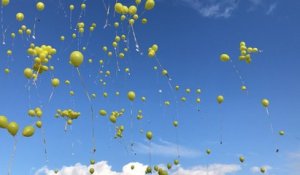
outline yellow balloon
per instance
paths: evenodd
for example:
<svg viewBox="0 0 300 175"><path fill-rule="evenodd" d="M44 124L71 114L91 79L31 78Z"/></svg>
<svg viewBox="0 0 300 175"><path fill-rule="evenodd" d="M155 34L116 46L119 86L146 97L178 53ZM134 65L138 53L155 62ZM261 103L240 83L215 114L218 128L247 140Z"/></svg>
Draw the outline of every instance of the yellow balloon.
<svg viewBox="0 0 300 175"><path fill-rule="evenodd" d="M42 120L41 122L40 120L36 122L36 126L39 128L43 127L42 126Z"/></svg>
<svg viewBox="0 0 300 175"><path fill-rule="evenodd" d="M44 3L42 2L38 2L36 5L37 10L39 11L43 11L45 7Z"/></svg>
<svg viewBox="0 0 300 175"><path fill-rule="evenodd" d="M128 11L130 15L135 15L137 12L137 7L133 5L129 7Z"/></svg>
<svg viewBox="0 0 300 175"><path fill-rule="evenodd" d="M25 68L24 71L24 76L29 79L33 77L33 70L30 68Z"/></svg>
<svg viewBox="0 0 300 175"><path fill-rule="evenodd" d="M70 10L73 11L75 7L73 7L75 6L71 4L69 7Z"/></svg>
<svg viewBox="0 0 300 175"><path fill-rule="evenodd" d="M145 24L149 21L145 18L142 19L142 24Z"/></svg>
<svg viewBox="0 0 300 175"><path fill-rule="evenodd" d="M24 14L22 13L17 13L16 16L17 21L23 21L24 19Z"/></svg>
<svg viewBox="0 0 300 175"><path fill-rule="evenodd" d="M83 54L79 51L73 51L70 55L70 60L71 64L75 67L79 67L82 63L84 58Z"/></svg>
<svg viewBox="0 0 300 175"><path fill-rule="evenodd" d="M102 116L106 116L107 114L107 112L103 109L102 108L99 112L100 115Z"/></svg>
<svg viewBox="0 0 300 175"><path fill-rule="evenodd" d="M145 4L145 8L146 10L150 10L154 8L155 4L155 1L153 0L147 0Z"/></svg>
<svg viewBox="0 0 300 175"><path fill-rule="evenodd" d="M217 98L217 102L220 104L224 101L224 97L221 95L220 94Z"/></svg>
<svg viewBox="0 0 300 175"><path fill-rule="evenodd" d="M15 122L10 122L7 126L7 131L13 136L14 136L18 133L19 127L17 123Z"/></svg>
<svg viewBox="0 0 300 175"><path fill-rule="evenodd" d="M149 140L152 140L153 136L152 132L150 131L149 130L146 134L146 138Z"/></svg>
<svg viewBox="0 0 300 175"><path fill-rule="evenodd" d="M269 100L267 99L262 99L262 101L261 102L264 107L268 107L269 105Z"/></svg>
<svg viewBox="0 0 300 175"><path fill-rule="evenodd" d="M30 125L31 126L26 126L23 130L22 135L25 137L29 137L33 136L34 132L35 132L35 128L34 127Z"/></svg>
<svg viewBox="0 0 300 175"><path fill-rule="evenodd" d="M1 4L3 5L1 6L7 6L10 2L10 0L2 0Z"/></svg>
<svg viewBox="0 0 300 175"><path fill-rule="evenodd" d="M57 78L53 78L51 81L53 87L55 87L59 86L60 82L61 81Z"/></svg>
<svg viewBox="0 0 300 175"><path fill-rule="evenodd" d="M130 101L134 101L134 100L136 96L134 91L129 91L128 94L128 98Z"/></svg>
<svg viewBox="0 0 300 175"><path fill-rule="evenodd" d="M156 53L158 50L158 46L159 45L156 44L152 45L151 49L152 48Z"/></svg>
<svg viewBox="0 0 300 175"><path fill-rule="evenodd" d="M7 128L8 123L8 119L4 116L0 116L0 128Z"/></svg>
<svg viewBox="0 0 300 175"><path fill-rule="evenodd" d="M162 75L164 75L164 76L168 75L168 71L164 69L163 71L162 69Z"/></svg>
<svg viewBox="0 0 300 175"><path fill-rule="evenodd" d="M123 5L120 3L116 3L114 9L115 7L115 11L120 14L122 13Z"/></svg>
<svg viewBox="0 0 300 175"><path fill-rule="evenodd" d="M228 54L221 54L220 56L220 60L224 62L226 62L230 60L230 58Z"/></svg>
<svg viewBox="0 0 300 175"><path fill-rule="evenodd" d="M141 0L135 0L135 2L138 6L141 2Z"/></svg>

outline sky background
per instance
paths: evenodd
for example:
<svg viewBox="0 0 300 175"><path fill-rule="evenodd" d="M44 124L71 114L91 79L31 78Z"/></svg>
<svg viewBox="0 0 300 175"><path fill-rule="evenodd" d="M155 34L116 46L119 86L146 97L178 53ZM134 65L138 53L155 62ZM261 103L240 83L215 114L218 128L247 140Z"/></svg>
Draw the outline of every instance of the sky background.
<svg viewBox="0 0 300 175"><path fill-rule="evenodd" d="M110 24L119 20L119 15L112 12L113 1L86 1L87 9L82 13L79 1L51 0L44 1L46 8L42 13L35 10L35 2L12 0L9 5L1 9L1 33L5 35L5 45L0 46L0 114L7 116L9 120L18 122L20 126L19 134L14 138L5 130L0 129L0 174L7 174L9 162L15 140L17 140L17 148L12 166L12 174L52 174L46 170L61 169L65 166L78 170L77 173L84 170L90 159L95 159L97 163L96 173L106 168L108 175L118 172L122 175L129 175L128 171L130 162L138 162L136 171L142 169L144 165L166 164L178 158L177 148L179 148L180 166L172 170L173 174L205 175L208 170L213 175L237 174L249 175L257 173L257 167L267 166L269 175L298 175L300 164L299 100L300 96L299 68L300 32L300 2L296 0L222 0L159 0L152 11L145 12L141 6L138 11L149 20L145 26L139 21L133 26L142 53L137 53L132 32L125 22L117 31L112 27L103 28L106 18L106 13L103 3L112 7L108 20ZM24 68L32 66L33 60L26 52L32 42L38 45L50 45L57 49L57 54L53 56L49 64L54 66L56 70L46 72L40 75L36 86L22 75ZM69 54L75 50L81 50L85 57L84 63L79 67L84 82L89 92L98 94L92 102L95 113L94 122L97 150L94 156L91 152L92 145L91 138L92 126L90 105L79 80L76 69L69 64ZM48 163L45 157L42 130L38 129L32 138L24 138L21 133L24 126L32 124L37 120L27 115L27 111L38 106L42 108ZM121 34L125 33L129 41L129 51L123 60L113 57L109 58L101 49L107 45L112 52L111 44L115 37L116 33ZM127 112L118 120L117 125L125 125L124 137L118 140L114 139L115 127L107 117L100 117L98 113L99 109L105 109L109 113L124 108ZM82 114L65 133L65 120L54 118L56 110L70 108ZM240 41L245 41L248 46L259 48L263 53L253 54L252 64L238 61ZM161 75L161 70L153 70L153 66L158 66L156 61L147 57L147 49L153 44L159 44L157 57L172 79L171 81ZM77 20L86 24L86 32L78 39L71 39ZM22 24L32 29L35 23L36 39L16 33ZM149 144L141 130L154 132L151 144L151 158L149 158ZM246 83L249 93L240 91L241 82L233 66L234 64ZM263 98L270 99L269 117L260 102ZM229 53L233 62L221 62L218 56L223 53ZM135 90L137 97L132 104L127 98L128 90ZM55 89L51 87L51 80L54 76L61 80L60 86ZM17 22L14 15L18 12L23 12L25 16L24 22ZM219 95L224 95L224 104L218 105L215 98ZM144 119L140 121L135 120L138 110L142 110ZM92 34L87 29L94 22L98 25ZM98 73L102 70L112 72L110 78ZM71 20L68 7L71 3L75 5ZM241 154L246 158L246 162L241 165L238 159ZM174 119L179 121L178 129L171 126ZM169 83L173 86L180 85L179 92L169 87ZM10 37L10 32L15 32L17 36L13 41ZM8 48L14 52L12 56L5 55ZM281 129L287 134L282 138L278 134ZM131 68L130 75L124 72L125 67ZM99 59L104 59L104 67L99 66ZM134 1L120 1L129 6ZM195 94L198 87L203 91L200 95ZM195 101L198 96L202 99L198 106ZM204 152L211 148L212 154L208 156ZM63 82L68 79L72 85L66 86ZM104 87L98 80L103 80L108 84ZM70 89L75 92L74 98L69 95ZM148 99L145 103L140 100L143 95ZM179 101L182 96L187 98L186 102ZM170 106L163 105L166 100L171 102ZM5 68L11 69L9 74L4 73ZM186 88L192 89L190 94L185 93ZM273 135L270 128L271 123L275 129ZM223 138L223 145L219 144L221 134ZM65 36L66 40L60 41L61 34ZM117 61L122 71L117 72ZM103 92L108 92L108 98L103 97ZM129 145L134 140L133 152ZM88 63L89 58L93 58L93 64ZM120 91L120 96L115 96L116 91ZM279 153L275 153L276 148L280 149ZM82 51L82 47L87 47L86 51ZM68 175L67 169L64 174Z"/></svg>

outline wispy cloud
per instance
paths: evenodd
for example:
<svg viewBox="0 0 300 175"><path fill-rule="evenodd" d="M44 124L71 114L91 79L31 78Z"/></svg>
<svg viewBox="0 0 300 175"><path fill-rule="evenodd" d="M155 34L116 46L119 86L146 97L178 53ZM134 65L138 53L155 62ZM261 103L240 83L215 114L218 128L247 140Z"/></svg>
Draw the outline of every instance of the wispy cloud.
<svg viewBox="0 0 300 175"><path fill-rule="evenodd" d="M135 149L138 153L144 154L148 154L150 149L151 149L151 154L155 155L164 156L169 156L173 157L178 155L178 154L182 157L191 157L189 158L195 157L199 157L200 155L200 151L182 146L180 145L162 140L160 142L156 143L151 143L151 147L149 144L137 143Z"/></svg>
<svg viewBox="0 0 300 175"><path fill-rule="evenodd" d="M225 175L239 171L242 168L238 165L232 164L211 164L213 165L205 166L199 166L193 167L189 169L185 169L181 167L176 168L169 174L172 175L208 175L206 174L213 175ZM137 162L128 163L123 167L121 172L117 172L113 170L111 166L105 161L101 161L101 162L96 163L93 167L95 171L93 175L138 175L145 174L145 171L147 166ZM90 175L89 170L90 167L79 163L78 163L73 166L63 167L63 168L59 170L57 174L55 174L54 170L51 170L46 167L43 167L37 171L36 171L35 175ZM134 169L131 169L132 164L134 167Z"/></svg>
<svg viewBox="0 0 300 175"><path fill-rule="evenodd" d="M201 15L205 17L216 17L216 18L220 17L227 18L231 16L233 11L237 8L238 4L239 1L237 0L180 0L183 4L195 10Z"/></svg>
<svg viewBox="0 0 300 175"><path fill-rule="evenodd" d="M288 165L290 168L292 172L300 172L300 151L298 152L293 152L288 154Z"/></svg>
<svg viewBox="0 0 300 175"><path fill-rule="evenodd" d="M273 12L276 8L277 7L277 3L274 3L270 5L266 13L268 15L272 14Z"/></svg>
<svg viewBox="0 0 300 175"><path fill-rule="evenodd" d="M252 167L250 168L252 169L250 169L252 173L257 174L261 174L261 167L256 166ZM261 166L264 167L266 171L268 171L272 169L272 167L268 165L263 165L265 166Z"/></svg>
<svg viewBox="0 0 300 175"><path fill-rule="evenodd" d="M224 175L232 173L234 173L241 170L241 169L240 165L232 164L211 164L213 165L205 166L197 166L190 169L184 169L180 167L177 171L171 174L173 175Z"/></svg>

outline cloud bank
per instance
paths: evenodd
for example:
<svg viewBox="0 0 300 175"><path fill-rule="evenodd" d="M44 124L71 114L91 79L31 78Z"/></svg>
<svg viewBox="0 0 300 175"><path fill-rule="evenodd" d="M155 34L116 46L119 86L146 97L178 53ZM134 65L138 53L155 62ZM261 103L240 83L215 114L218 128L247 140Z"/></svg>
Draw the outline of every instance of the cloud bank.
<svg viewBox="0 0 300 175"><path fill-rule="evenodd" d="M242 168L238 165L232 164L211 164L213 165L205 166L198 166L187 169L180 167L174 170L169 174L172 175L225 175L239 171ZM141 175L145 174L145 171L147 166L137 162L128 163L123 167L121 172L117 172L113 170L111 166L105 161L102 161L97 163L93 166L95 170L95 171L94 175ZM55 174L54 170L51 170L46 167L41 168L35 172L35 175L89 175L89 166L83 165L79 163L78 163L73 166L66 166L61 169L57 174ZM134 165L134 169L132 171L131 166Z"/></svg>

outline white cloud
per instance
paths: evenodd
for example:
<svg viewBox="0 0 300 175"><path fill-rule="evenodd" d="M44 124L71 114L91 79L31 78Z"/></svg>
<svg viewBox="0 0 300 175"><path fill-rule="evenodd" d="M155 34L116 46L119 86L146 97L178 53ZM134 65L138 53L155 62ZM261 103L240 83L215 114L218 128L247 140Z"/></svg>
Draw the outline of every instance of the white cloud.
<svg viewBox="0 0 300 175"><path fill-rule="evenodd" d="M122 172L119 172L113 171L111 166L105 161L103 161L96 163L93 167L95 171L96 172L92 175L131 175L144 174L145 171L147 166L140 163L135 162L127 164L122 168ZM56 174L55 174L54 170L50 170L46 167L44 167L38 170L35 174L35 175L90 175L89 171L89 167L85 165L80 165L82 164L78 163L73 166L65 167L64 167ZM134 165L134 169L132 171L131 166Z"/></svg>
<svg viewBox="0 0 300 175"><path fill-rule="evenodd" d="M187 6L195 10L200 14L205 17L222 17L226 18L230 17L233 11L237 8L238 4L239 1L237 0L179 0Z"/></svg>
<svg viewBox="0 0 300 175"><path fill-rule="evenodd" d="M199 157L200 155L200 151L189 148L179 145L169 142L161 140L159 143L156 143L152 142L150 146L149 144L136 143L135 151L142 154L148 154L150 150L152 155L166 156L170 156L174 157L178 156L178 154L182 157Z"/></svg>
<svg viewBox="0 0 300 175"><path fill-rule="evenodd" d="M255 166L250 169L252 173L257 174L261 174L260 169L262 168L260 167L264 167L266 171L268 171L272 169L272 167L268 165L263 165L265 166L257 167L259 166Z"/></svg>
<svg viewBox="0 0 300 175"><path fill-rule="evenodd" d="M274 3L270 5L266 13L268 15L272 14L272 12L276 9L277 5L277 3Z"/></svg>
<svg viewBox="0 0 300 175"><path fill-rule="evenodd" d="M234 173L240 170L242 170L241 169L240 165L230 164L226 165L222 164L213 164L206 167L204 166L197 166L190 169L186 169L180 168L175 172L171 175L225 175L230 173Z"/></svg>
<svg viewBox="0 0 300 175"><path fill-rule="evenodd" d="M199 166L193 167L189 169L185 169L180 167L174 170L175 171L169 174L171 175L225 175L229 173L233 173L238 171L242 168L239 165L229 164L228 165L224 164L213 164L206 167L207 166ZM136 163L129 163L123 167L122 172L119 172L113 171L110 165L108 165L106 161L102 161L102 162L97 163L93 166L95 170L94 175L141 175L145 174L145 170L147 166L140 163L134 162ZM64 167L56 174L55 174L53 170L49 170L46 166L38 170L35 174L35 175L90 175L88 171L89 171L89 167L78 163L73 166L65 167ZM134 165L134 169L132 171L131 166Z"/></svg>

